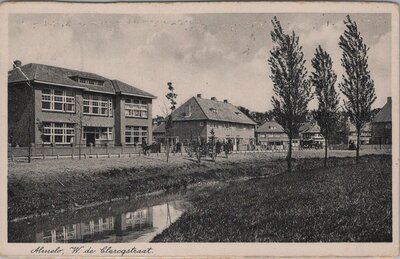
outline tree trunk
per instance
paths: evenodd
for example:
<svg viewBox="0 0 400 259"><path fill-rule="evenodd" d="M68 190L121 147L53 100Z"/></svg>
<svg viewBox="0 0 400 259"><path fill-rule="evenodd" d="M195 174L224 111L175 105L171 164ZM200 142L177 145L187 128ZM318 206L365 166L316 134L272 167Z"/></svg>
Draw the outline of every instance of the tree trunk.
<svg viewBox="0 0 400 259"><path fill-rule="evenodd" d="M359 157L360 143L360 136L361 130L359 129L357 129L357 138L356 153L356 162L358 165L359 161Z"/></svg>
<svg viewBox="0 0 400 259"><path fill-rule="evenodd" d="M288 171L290 174L291 170L291 165L292 149L292 136L290 136L289 139L289 148L287 156L287 159Z"/></svg>
<svg viewBox="0 0 400 259"><path fill-rule="evenodd" d="M168 164L169 160L169 143L167 131L166 132L166 138L165 136L166 142L166 156L167 160L166 160Z"/></svg>
<svg viewBox="0 0 400 259"><path fill-rule="evenodd" d="M325 154L324 163L324 167L327 167L327 163L328 149L328 137L325 137Z"/></svg>

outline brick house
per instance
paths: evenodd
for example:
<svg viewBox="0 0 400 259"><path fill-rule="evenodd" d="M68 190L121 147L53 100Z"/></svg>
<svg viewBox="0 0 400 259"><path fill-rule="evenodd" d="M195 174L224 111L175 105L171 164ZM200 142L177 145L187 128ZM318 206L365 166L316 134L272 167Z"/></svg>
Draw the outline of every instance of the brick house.
<svg viewBox="0 0 400 259"><path fill-rule="evenodd" d="M159 143L165 144L165 123L161 123L160 125L157 125L153 127L153 141Z"/></svg>
<svg viewBox="0 0 400 259"><path fill-rule="evenodd" d="M96 74L75 70L33 63L21 66L21 62L15 61L15 68L8 73L8 141L11 145L27 146L31 143L37 145L70 145L74 144L91 145L121 145L139 143L152 139L152 100L155 96L137 88L117 80L112 80Z"/></svg>
<svg viewBox="0 0 400 259"><path fill-rule="evenodd" d="M173 123L171 131L170 141L183 143L184 145L199 138L203 141L208 141L211 137L211 129L214 133L215 139L224 142L229 142L233 144L234 150L244 150L250 145L255 145L254 131L256 123L249 118L226 100L218 101L214 96L210 99L203 99L199 93L196 97L192 97L179 107L171 114Z"/></svg>
<svg viewBox="0 0 400 259"><path fill-rule="evenodd" d="M387 97L387 102L377 114L372 121L372 140L373 144L392 144L392 115L391 117L392 111L392 102L391 97Z"/></svg>
<svg viewBox="0 0 400 259"><path fill-rule="evenodd" d="M300 141L300 145L303 147L309 147L313 145L320 145L322 148L325 144L325 140L322 134L321 133L320 126L314 121L309 121L311 122L306 122L301 124L299 130Z"/></svg>
<svg viewBox="0 0 400 259"><path fill-rule="evenodd" d="M257 144L266 146L271 149L287 149L289 145L289 139L282 126L275 121L268 121L256 128L255 132L256 136ZM292 139L292 148L298 148L299 144L299 139Z"/></svg>
<svg viewBox="0 0 400 259"><path fill-rule="evenodd" d="M372 132L371 125L370 123L366 123L362 129L361 131L360 142L361 145L366 145L371 143ZM357 132L356 127L352 124L350 122L349 129L348 142L349 146L352 142L355 145L357 145Z"/></svg>

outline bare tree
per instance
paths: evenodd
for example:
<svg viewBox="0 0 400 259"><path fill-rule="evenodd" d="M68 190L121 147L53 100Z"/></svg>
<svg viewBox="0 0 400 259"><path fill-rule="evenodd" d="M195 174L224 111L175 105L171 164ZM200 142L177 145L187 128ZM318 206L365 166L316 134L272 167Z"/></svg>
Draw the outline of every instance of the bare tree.
<svg viewBox="0 0 400 259"><path fill-rule="evenodd" d="M311 82L315 89L315 94L319 102L317 110L313 112L313 117L318 123L321 129L321 132L325 139L325 149L324 166L327 167L328 146L328 142L330 137L334 132L337 122L339 118L338 113L339 98L338 94L335 90L335 85L337 78L337 76L332 67L332 60L329 54L318 45L314 58L311 61L314 70L311 76Z"/></svg>
<svg viewBox="0 0 400 259"><path fill-rule="evenodd" d="M362 129L366 123L370 121L373 115L371 108L372 105L376 99L374 84L374 82L371 78L369 69L368 68L368 58L367 53L369 48L365 45L357 26L356 22L352 21L348 14L344 23L346 27L344 34L340 36L339 46L343 51L341 62L345 70L345 74L342 75L342 81L339 85L341 92L346 96L347 100L344 101L344 108L347 112L350 120L356 128L357 134L356 157L357 164L359 160L360 138Z"/></svg>
<svg viewBox="0 0 400 259"><path fill-rule="evenodd" d="M168 87L168 93L166 96L167 99L170 103L170 108L169 106L170 112L169 116L168 114L167 120L165 125L166 145L166 152L167 162L169 161L170 143L169 138L171 130L173 127L173 123L172 114L176 107L177 102L176 101L177 95L178 94L174 93L174 87L173 87L171 82L169 82L167 83Z"/></svg>
<svg viewBox="0 0 400 259"><path fill-rule="evenodd" d="M273 89L275 94L272 98L273 112L275 119L283 128L289 139L289 148L287 156L288 171L291 172L292 141L294 137L298 135L300 125L305 119L307 112L307 106L311 98L310 84L307 78L307 71L304 65L305 61L303 56L302 48L299 44L299 37L295 35L294 31L290 34L285 34L278 19L275 16L272 21L273 29L271 33L272 40L275 45L270 52L271 57L267 60L271 70L271 78L274 86Z"/></svg>

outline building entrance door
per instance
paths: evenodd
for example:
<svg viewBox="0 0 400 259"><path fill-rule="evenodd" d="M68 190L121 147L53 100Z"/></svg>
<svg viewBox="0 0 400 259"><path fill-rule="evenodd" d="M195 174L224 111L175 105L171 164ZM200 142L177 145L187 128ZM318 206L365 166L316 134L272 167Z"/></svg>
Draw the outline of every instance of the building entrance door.
<svg viewBox="0 0 400 259"><path fill-rule="evenodd" d="M89 146L90 146L90 144L91 142L94 147L95 145L95 133L86 133L86 145Z"/></svg>

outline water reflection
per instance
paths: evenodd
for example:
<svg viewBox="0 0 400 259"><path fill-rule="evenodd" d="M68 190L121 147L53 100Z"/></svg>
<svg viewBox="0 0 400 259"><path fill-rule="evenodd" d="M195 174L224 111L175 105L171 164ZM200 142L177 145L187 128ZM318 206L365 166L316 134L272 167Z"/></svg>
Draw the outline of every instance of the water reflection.
<svg viewBox="0 0 400 259"><path fill-rule="evenodd" d="M119 204L96 210L83 211L73 215L64 215L58 218L49 219L43 217L28 221L9 223L9 242L50 243L99 242L105 243L138 242L149 242L158 234L179 218L186 209L189 204L179 196L172 200L171 197L165 198L145 200Z"/></svg>

